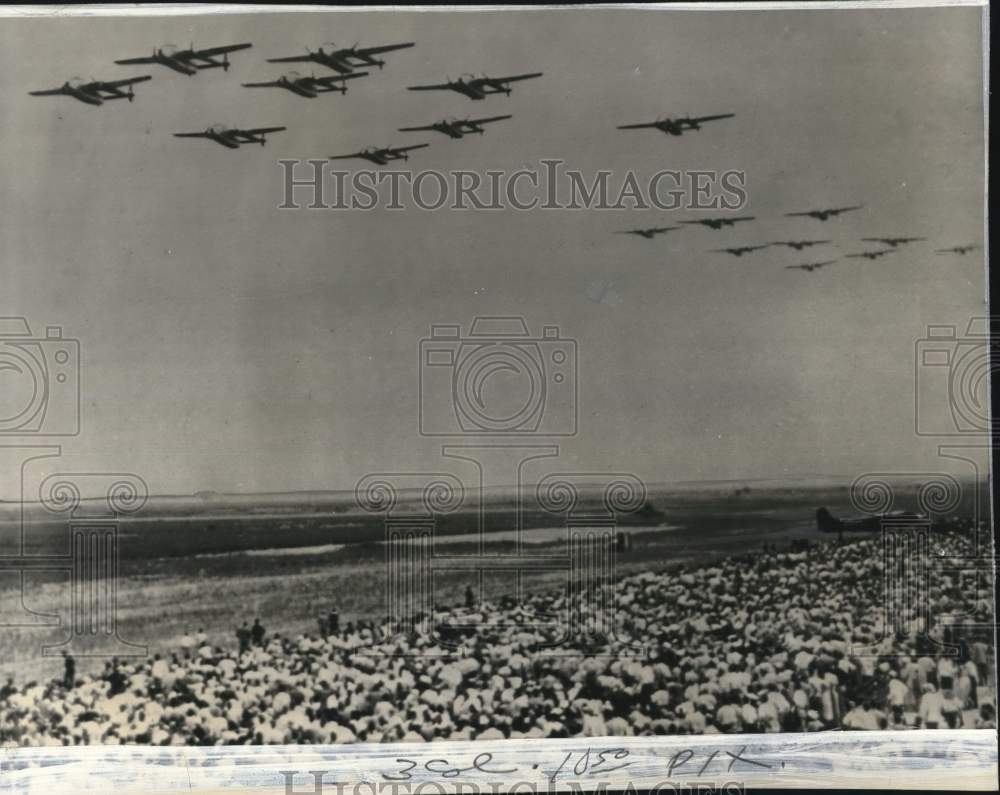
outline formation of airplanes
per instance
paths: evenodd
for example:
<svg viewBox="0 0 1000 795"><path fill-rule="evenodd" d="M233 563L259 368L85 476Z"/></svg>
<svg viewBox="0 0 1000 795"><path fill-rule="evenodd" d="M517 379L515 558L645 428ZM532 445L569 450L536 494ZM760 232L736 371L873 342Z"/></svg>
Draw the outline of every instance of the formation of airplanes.
<svg viewBox="0 0 1000 795"><path fill-rule="evenodd" d="M739 257L774 247L785 247L800 252L810 247L834 245L832 240L796 239L775 241L765 243L730 246L708 250L713 253L721 253ZM924 241L928 238L911 236L879 237L860 237L861 242L882 244L886 248L860 251L841 255L845 259L862 259L873 261L894 253L903 246ZM733 217L707 218L678 221L679 224L702 225L717 231L740 222L756 221L754 215ZM800 211L784 214L791 217L809 217L824 221L841 213L861 209L861 204L853 206L818 210ZM629 234L652 240L655 236L683 228L680 226L666 226L620 230L618 234ZM819 261L785 265L784 269L811 273L839 262L838 258ZM953 247L934 250L939 255L951 254L964 255L979 247L975 245L958 245Z"/></svg>
<svg viewBox="0 0 1000 795"><path fill-rule="evenodd" d="M333 43L324 43L314 50L307 48L304 54L267 58L266 62L278 64L311 63L331 70L337 74L305 75L293 70L272 80L241 83L245 88L280 88L303 98L314 99L325 93L347 94L349 81L369 76L367 69L375 67L381 70L386 64L384 54L414 47L414 41L364 47L356 43L349 47L339 47ZM154 47L149 55L118 59L113 62L120 65L160 65L186 76L196 75L201 70L218 68L227 73L230 67L230 54L251 48L253 43L246 42L196 49L193 44L184 50L172 44ZM28 92L34 96L66 95L88 104L98 106L109 100L122 99L135 100L134 85L151 79L150 74L109 81L71 79L56 88ZM511 95L511 83L542 77L541 71L500 77L464 75L457 80L436 84L409 86L412 91L453 90L473 100L482 100L493 94ZM215 124L202 130L173 133L176 138L204 138L232 150L249 143L265 145L269 134L286 130L286 126L268 126L245 128ZM512 118L511 114L477 118L451 118L424 125L398 128L402 132L438 132L454 139L485 132L485 125ZM422 143L403 147L367 147L356 152L330 157L335 160L359 158L381 166L395 160L407 160L410 152L430 145ZM707 119L686 119L685 123L695 125Z"/></svg>
<svg viewBox="0 0 1000 795"><path fill-rule="evenodd" d="M356 44L345 48L329 42L301 54L267 58L268 64L310 63L330 70L336 74L306 75L292 71L271 80L241 83L245 88L280 88L303 98L314 99L323 94L348 92L348 81L368 77L370 68L386 66L385 54L414 47L414 41L365 47ZM158 65L189 77L208 69L230 70L230 55L253 47L247 42L196 49L193 44L183 49L171 44L152 48L150 55L115 59L115 65ZM112 80L71 78L55 88L29 91L32 96L67 96L96 107L115 99L135 100L135 85L152 79L150 74ZM439 83L407 86L409 91L453 91L478 102L494 94L511 95L511 84L544 76L541 71L498 77L465 75ZM202 130L173 133L176 138L204 138L232 150L247 144L265 145L268 135L286 130L286 126L236 127L215 124ZM422 125L399 127L398 132L436 132L453 139L486 132L484 126L513 118L511 114L472 118L449 118ZM706 123L735 118L731 112L701 116L669 116L652 121L617 125L620 130L654 129L674 137L701 130ZM619 232L648 240L684 228L680 225L699 225L716 231L756 219L748 215L679 220L678 225L630 229ZM407 146L366 147L355 152L330 156L331 160L362 159L381 166L397 160L408 160L410 152L430 146L425 142ZM810 247L833 245L830 239L795 239L717 248L710 251L739 257L773 247L784 247L800 252ZM863 237L862 242L880 244L883 248L844 254L842 258L876 260L895 252L902 246L925 241L924 237L907 236ZM827 222L843 214L864 209L862 204L791 211L784 215ZM811 273L840 261L832 259L784 266L788 269ZM979 247L970 243L935 250L935 254L964 256Z"/></svg>

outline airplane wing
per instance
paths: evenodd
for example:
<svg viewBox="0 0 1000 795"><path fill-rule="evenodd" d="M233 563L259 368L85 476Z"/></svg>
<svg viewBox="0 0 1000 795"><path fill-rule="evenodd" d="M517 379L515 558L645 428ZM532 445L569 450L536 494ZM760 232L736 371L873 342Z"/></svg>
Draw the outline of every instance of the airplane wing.
<svg viewBox="0 0 1000 795"><path fill-rule="evenodd" d="M253 135L257 135L286 130L286 126L277 126L275 127L257 128L242 130L234 130L231 132Z"/></svg>
<svg viewBox="0 0 1000 795"><path fill-rule="evenodd" d="M468 123L475 124L480 124L489 123L501 120L512 118L512 114L498 116L475 119L471 119L467 120Z"/></svg>
<svg viewBox="0 0 1000 795"><path fill-rule="evenodd" d="M400 147L393 147L389 148L389 151L396 152L404 152L427 147L430 144L424 143L415 145Z"/></svg>
<svg viewBox="0 0 1000 795"><path fill-rule="evenodd" d="M408 90L420 91L431 90L442 90L451 88L451 85L447 83L443 84L439 84L420 86L412 86L408 87Z"/></svg>
<svg viewBox="0 0 1000 795"><path fill-rule="evenodd" d="M55 89L30 91L29 94L34 96L38 96L57 95L67 93L65 88L61 87Z"/></svg>
<svg viewBox="0 0 1000 795"><path fill-rule="evenodd" d="M718 115L712 115L708 116L700 117L689 118L688 121L698 123L734 117L735 114L720 114Z"/></svg>
<svg viewBox="0 0 1000 795"><path fill-rule="evenodd" d="M528 79L536 78L541 76L544 74L539 72L540 73L532 73L513 76L493 78L491 77L480 78L483 82L502 83L508 83Z"/></svg>
<svg viewBox="0 0 1000 795"><path fill-rule="evenodd" d="M369 56L389 52L406 48L413 47L415 43L411 42L409 43L405 43L372 47L359 49L355 50L355 53L364 56Z"/></svg>
<svg viewBox="0 0 1000 795"><path fill-rule="evenodd" d="M619 125L616 129L632 129L651 128L656 127L656 122L650 123L643 123L623 125Z"/></svg>
<svg viewBox="0 0 1000 795"><path fill-rule="evenodd" d="M398 128L398 131L431 131L435 129L435 125L427 125L423 126L416 126L412 127Z"/></svg>
<svg viewBox="0 0 1000 795"><path fill-rule="evenodd" d="M188 58L211 57L249 48L253 45L250 43L243 43L239 44L189 51L184 55Z"/></svg>
<svg viewBox="0 0 1000 795"><path fill-rule="evenodd" d="M311 54L307 54L303 55L266 59L268 63L293 63L308 62L314 60Z"/></svg>
<svg viewBox="0 0 1000 795"><path fill-rule="evenodd" d="M114 63L124 65L151 64L156 62L155 58L148 56L146 57L127 58L125 59L115 60Z"/></svg>
<svg viewBox="0 0 1000 795"><path fill-rule="evenodd" d="M244 87L276 87L282 84L278 81L269 81L265 82L260 82L246 83L240 84Z"/></svg>
<svg viewBox="0 0 1000 795"><path fill-rule="evenodd" d="M207 133L203 132L193 132L189 133L173 133L174 137L189 138L196 138L209 137Z"/></svg>
<svg viewBox="0 0 1000 795"><path fill-rule="evenodd" d="M97 81L81 87L85 90L91 87L116 88L123 86L130 85L150 80L152 76L146 75L114 81Z"/></svg>
<svg viewBox="0 0 1000 795"><path fill-rule="evenodd" d="M802 211L798 212L794 212L785 214L786 217L811 216L816 211Z"/></svg>
<svg viewBox="0 0 1000 795"><path fill-rule="evenodd" d="M860 205L852 206L840 207L828 212L842 213L843 212L861 209Z"/></svg>
<svg viewBox="0 0 1000 795"><path fill-rule="evenodd" d="M358 158L363 156L363 153L359 152L355 153L342 155L330 156L327 159L331 160L348 159Z"/></svg>

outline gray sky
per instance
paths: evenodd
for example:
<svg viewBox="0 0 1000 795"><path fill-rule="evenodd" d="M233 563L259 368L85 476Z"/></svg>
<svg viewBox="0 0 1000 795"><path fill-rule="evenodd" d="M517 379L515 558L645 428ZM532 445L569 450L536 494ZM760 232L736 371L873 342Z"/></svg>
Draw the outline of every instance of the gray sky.
<svg viewBox="0 0 1000 795"><path fill-rule="evenodd" d="M934 256L933 248L983 241L983 121L979 8L849 11L540 11L470 13L322 13L128 19L5 19L0 26L0 199L1 315L26 315L36 334L55 324L82 342L83 433L65 443L59 470L137 472L158 492L295 490L350 487L366 472L440 468L437 442L417 435L417 345L432 323L469 323L475 315L524 315L535 332L552 323L579 343L580 432L564 442L560 468L633 471L649 481L770 477L936 469L936 442L913 434L914 345L930 322L963 324L986 309L982 251L960 258ZM408 164L414 168L517 169L554 156L581 170L738 169L746 171L750 211L759 221L719 232L696 227L650 241L613 232L695 217L691 212L405 212L281 211L281 158L325 157L364 146L429 142ZM298 67L264 63L332 40L345 45L416 41L347 93L306 100L281 90L240 88ZM705 252L712 248L794 238L833 238L833 257L865 248L858 237L919 234L930 239L875 262L846 260L812 275L783 269L788 264L833 258L825 252L770 249L738 259ZM158 44L201 47L252 40L253 49L233 55L233 68L186 77L158 66L120 67L112 59L146 54ZM545 77L516 85L513 95L474 103L457 94L407 92L405 86L471 73L535 72ZM56 87L73 75L112 79L147 73L154 79L136 87L136 100L91 107L66 97L30 98L28 90ZM222 122L234 126L288 125L267 144L234 150L170 135ZM454 142L436 133L396 133L397 127L467 115L514 114L480 135ZM681 138L614 127L662 115L737 114ZM793 210L864 203L866 209L826 223L781 216ZM613 280L614 300L598 304L587 295L603 280Z"/></svg>

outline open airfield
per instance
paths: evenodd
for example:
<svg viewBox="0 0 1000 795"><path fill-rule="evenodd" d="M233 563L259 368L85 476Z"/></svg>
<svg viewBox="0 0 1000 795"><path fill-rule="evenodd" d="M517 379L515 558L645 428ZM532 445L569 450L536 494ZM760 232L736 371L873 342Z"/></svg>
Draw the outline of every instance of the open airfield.
<svg viewBox="0 0 1000 795"><path fill-rule="evenodd" d="M117 619L120 638L147 646L149 654L176 652L183 636L203 628L212 644L236 645L234 629L244 621L259 617L266 628L287 634L316 631L318 619L336 608L342 622L384 617L386 557L383 518L359 510L352 492L241 496L203 493L192 497L153 497L138 515L121 521ZM815 522L816 507L825 505L836 515L854 515L848 486L832 481L785 483L741 481L648 486L646 503L637 513L620 516L619 528L632 542L616 553L618 574L654 571L757 551L767 544L786 550L794 539L822 539ZM522 529L517 528L514 493L499 491L474 496L459 510L438 520L433 551L440 555L493 554L557 555L567 550L568 534L560 519L524 497ZM2 673L19 681L60 676L63 664L57 656L42 656L42 646L59 643L67 634L68 573L32 573L25 575L24 606L35 614L36 626L11 628L12 619L24 620L16 572L0 572L0 621L6 624ZM505 596L552 591L567 579L564 569L522 574L491 572L482 578L482 598L494 602ZM24 527L26 554L56 554L66 549L67 526L37 505L26 505ZM467 586L476 584L473 572L434 573L435 605L460 604ZM14 504L0 506L0 528L7 556L20 532L20 509ZM896 509L917 510L917 488L897 491ZM103 659L79 659L81 672L101 667ZM970 497L954 511L959 516L974 515ZM478 533L481 503L485 532Z"/></svg>

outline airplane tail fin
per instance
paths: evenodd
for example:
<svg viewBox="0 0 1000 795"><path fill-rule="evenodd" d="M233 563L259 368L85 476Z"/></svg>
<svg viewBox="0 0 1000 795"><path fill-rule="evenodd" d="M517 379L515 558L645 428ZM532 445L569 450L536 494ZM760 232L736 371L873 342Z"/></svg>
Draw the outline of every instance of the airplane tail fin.
<svg viewBox="0 0 1000 795"><path fill-rule="evenodd" d="M838 532L842 530L843 526L842 522L833 516L826 507L820 507L816 513L817 529L821 532L827 533Z"/></svg>

